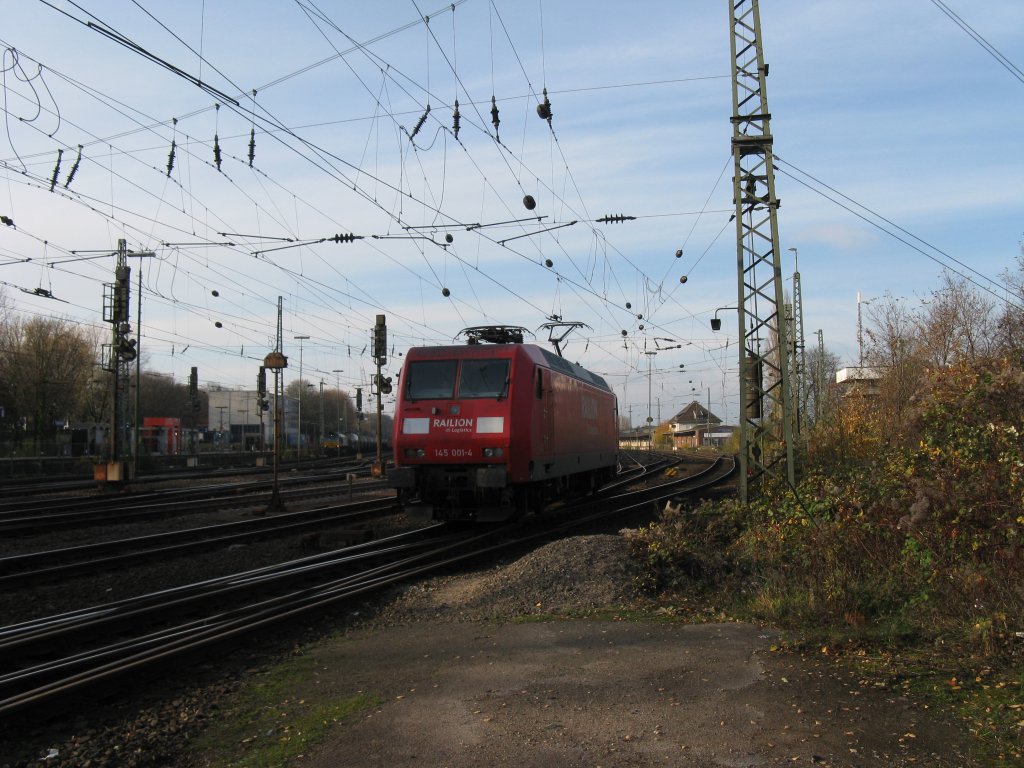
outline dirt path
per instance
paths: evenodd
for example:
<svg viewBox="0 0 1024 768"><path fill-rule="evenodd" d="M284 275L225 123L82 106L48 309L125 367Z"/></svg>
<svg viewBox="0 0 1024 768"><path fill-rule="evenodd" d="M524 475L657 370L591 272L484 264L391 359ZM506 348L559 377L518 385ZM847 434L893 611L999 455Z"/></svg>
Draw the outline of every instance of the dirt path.
<svg viewBox="0 0 1024 768"><path fill-rule="evenodd" d="M956 733L893 693L864 683L828 661L771 652L772 637L760 628L742 624L683 625L652 622L559 620L520 624L420 623L388 629L386 636L364 629L317 650L318 686L336 688L339 696L361 691L382 697L384 703L371 713L336 729L321 749L299 761L305 766L469 767L474 766L764 766L787 765L854 766L965 766L972 762L956 750Z"/></svg>

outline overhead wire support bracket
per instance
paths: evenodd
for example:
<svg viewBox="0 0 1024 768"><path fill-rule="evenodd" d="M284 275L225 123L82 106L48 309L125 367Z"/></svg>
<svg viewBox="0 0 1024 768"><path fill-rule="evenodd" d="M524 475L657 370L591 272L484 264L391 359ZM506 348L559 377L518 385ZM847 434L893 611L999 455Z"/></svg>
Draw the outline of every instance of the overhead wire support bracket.
<svg viewBox="0 0 1024 768"><path fill-rule="evenodd" d="M312 245L328 242L340 243L345 242L352 242L355 240L364 239L364 237L351 234L337 234L331 237L326 237L298 242L293 242L289 245L255 251L251 254L255 257L267 253L287 249Z"/></svg>
<svg viewBox="0 0 1024 768"><path fill-rule="evenodd" d="M429 235L410 234L406 235L371 235L370 237L375 240L425 240L439 247L447 249L454 239L451 234L446 234L445 237L446 242L439 242Z"/></svg>
<svg viewBox="0 0 1024 768"><path fill-rule="evenodd" d="M508 242L526 237L537 235L574 225L578 223L577 219L567 223L554 226L533 232L523 234L497 241L499 245L503 245Z"/></svg>
<svg viewBox="0 0 1024 768"><path fill-rule="evenodd" d="M222 232L217 232L217 234L223 237L227 237L248 238L266 240L273 240L287 242L295 242L295 238L258 235L254 235L238 233Z"/></svg>
<svg viewBox="0 0 1024 768"><path fill-rule="evenodd" d="M490 223L477 223L465 226L466 231L470 231L477 229L521 223L532 221L540 222L544 219L549 217L546 215L535 216L517 219L503 221Z"/></svg>

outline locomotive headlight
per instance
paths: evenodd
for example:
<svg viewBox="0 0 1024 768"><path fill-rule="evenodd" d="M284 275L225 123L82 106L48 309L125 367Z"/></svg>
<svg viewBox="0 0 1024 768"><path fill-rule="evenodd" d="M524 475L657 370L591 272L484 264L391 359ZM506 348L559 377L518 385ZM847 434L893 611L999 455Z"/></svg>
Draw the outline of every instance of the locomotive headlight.
<svg viewBox="0 0 1024 768"><path fill-rule="evenodd" d="M406 458L420 458L424 457L425 453L424 448L407 448L403 451Z"/></svg>
<svg viewBox="0 0 1024 768"><path fill-rule="evenodd" d="M493 448L484 448L482 452L485 458L499 458L503 456L503 449L499 447Z"/></svg>

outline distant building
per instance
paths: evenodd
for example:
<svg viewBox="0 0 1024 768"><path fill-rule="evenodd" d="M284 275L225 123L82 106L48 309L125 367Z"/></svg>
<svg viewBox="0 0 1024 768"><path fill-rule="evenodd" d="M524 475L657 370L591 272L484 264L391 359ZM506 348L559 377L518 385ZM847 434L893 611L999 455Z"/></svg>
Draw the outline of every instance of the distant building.
<svg viewBox="0 0 1024 768"><path fill-rule="evenodd" d="M261 411L259 407L259 394L254 390L212 389L208 390L208 407L209 429L218 450L252 450L269 449L273 446L274 398L272 393L268 393L269 410ZM296 446L298 438L298 399L285 395L282 400L283 410L282 433L285 446Z"/></svg>
<svg viewBox="0 0 1024 768"><path fill-rule="evenodd" d="M654 429L649 427L640 427L627 430L619 433L619 448L626 450L648 450L651 446L651 441Z"/></svg>
<svg viewBox="0 0 1024 768"><path fill-rule="evenodd" d="M669 425L671 432L673 449L695 448L708 445L719 445L730 437L732 433L731 428L727 431L718 427L722 424L720 419L697 401L692 401L671 419Z"/></svg>
<svg viewBox="0 0 1024 768"><path fill-rule="evenodd" d="M666 434L673 450L692 449L703 446L708 447L721 447L732 438L736 428L722 424L721 420L698 402L693 401L671 419L667 425L662 426L656 425L635 428L619 433L619 448L624 449L638 449L645 450L652 447L652 438L655 442L654 448L664 450Z"/></svg>
<svg viewBox="0 0 1024 768"><path fill-rule="evenodd" d="M842 397L875 397L878 393L878 382L881 376L877 368L867 367L847 367L837 371L835 380Z"/></svg>

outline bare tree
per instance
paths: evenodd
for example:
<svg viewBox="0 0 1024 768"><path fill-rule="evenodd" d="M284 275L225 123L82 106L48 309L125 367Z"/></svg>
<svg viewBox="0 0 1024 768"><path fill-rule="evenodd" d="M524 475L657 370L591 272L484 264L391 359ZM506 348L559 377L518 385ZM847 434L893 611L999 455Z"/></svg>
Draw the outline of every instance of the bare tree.
<svg viewBox="0 0 1024 768"><path fill-rule="evenodd" d="M25 321L9 320L0 326L0 379L5 407L11 410L8 420L24 426L26 433L31 436L34 454L47 445L52 447L55 443L58 422L65 422L77 414L85 390L91 378L96 346L91 334L72 322L54 318L35 317ZM15 432L15 442L19 442L23 436L20 430Z"/></svg>
<svg viewBox="0 0 1024 768"><path fill-rule="evenodd" d="M841 363L841 358L836 354L826 349L822 351L814 346L807 350L805 356L806 368L803 372L803 384L802 389L805 394L803 414L804 423L811 426L828 417L831 408L834 404L835 374Z"/></svg>
<svg viewBox="0 0 1024 768"><path fill-rule="evenodd" d="M993 320L994 302L986 299L965 280L956 280L947 272L943 272L943 286L932 293L931 297L919 314L917 324L918 347L924 364L930 368L945 368L957 363L974 364L990 355L995 348L996 325Z"/></svg>
<svg viewBox="0 0 1024 768"><path fill-rule="evenodd" d="M878 377L878 392L873 404L893 427L901 423L911 398L917 389L924 371L918 333L918 318L906 305L903 299L886 294L882 299L874 300L868 311L869 325L865 332L868 342L865 352L865 361Z"/></svg>
<svg viewBox="0 0 1024 768"><path fill-rule="evenodd" d="M1014 301L1006 303L995 324L995 337L998 354L1009 358L1019 365L1024 365L1024 309L1021 308L1024 303L1024 245L1021 245L1021 253L1017 258L1017 272L1005 271L1002 276Z"/></svg>

